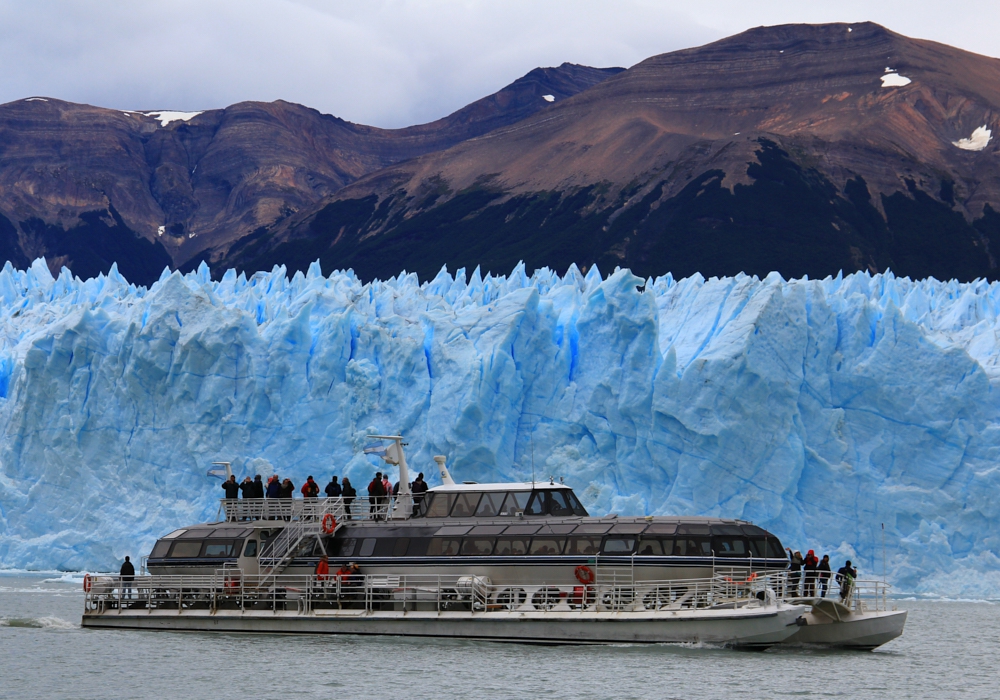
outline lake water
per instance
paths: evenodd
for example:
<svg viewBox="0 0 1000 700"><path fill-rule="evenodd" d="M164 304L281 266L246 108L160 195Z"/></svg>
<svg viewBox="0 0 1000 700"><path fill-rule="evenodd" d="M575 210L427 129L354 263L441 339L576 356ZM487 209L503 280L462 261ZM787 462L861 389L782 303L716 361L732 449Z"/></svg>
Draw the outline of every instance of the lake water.
<svg viewBox="0 0 1000 700"><path fill-rule="evenodd" d="M910 612L904 636L873 652L778 649L756 652L679 645L578 647L544 647L470 642L350 637L251 635L89 630L79 627L83 598L80 579L0 574L0 698L323 698L327 700L345 698L709 698L746 699L771 697L930 698L994 698L1000 694L1000 603L897 601Z"/></svg>

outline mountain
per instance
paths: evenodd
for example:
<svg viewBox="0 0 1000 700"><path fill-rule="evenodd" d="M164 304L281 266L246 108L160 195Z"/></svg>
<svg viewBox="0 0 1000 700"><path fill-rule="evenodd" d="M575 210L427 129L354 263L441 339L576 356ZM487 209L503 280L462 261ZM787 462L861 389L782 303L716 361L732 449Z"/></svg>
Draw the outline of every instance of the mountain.
<svg viewBox="0 0 1000 700"><path fill-rule="evenodd" d="M529 267L626 266L643 277L666 273L717 275L747 274L821 277L839 272L892 270L901 276L996 280L1000 258L1000 118L1000 60L900 35L872 23L761 27L702 47L655 56L515 124L367 175L309 209L293 214L262 236L212 251L213 267L261 270L280 263L301 271L318 258L325 269L352 268L364 279L385 278L405 269L430 278L443 265L504 272L523 259Z"/></svg>
<svg viewBox="0 0 1000 700"><path fill-rule="evenodd" d="M157 278L165 265L197 264L200 251L217 250L315 204L356 179L401 161L445 148L549 110L567 98L623 70L593 68L568 64L535 70L496 93L431 124L389 130L354 124L297 104L245 102L200 113L119 111L37 97L0 105L0 255L21 268L43 254L56 271L63 263L83 278L107 271L113 261L132 282L149 283Z"/></svg>

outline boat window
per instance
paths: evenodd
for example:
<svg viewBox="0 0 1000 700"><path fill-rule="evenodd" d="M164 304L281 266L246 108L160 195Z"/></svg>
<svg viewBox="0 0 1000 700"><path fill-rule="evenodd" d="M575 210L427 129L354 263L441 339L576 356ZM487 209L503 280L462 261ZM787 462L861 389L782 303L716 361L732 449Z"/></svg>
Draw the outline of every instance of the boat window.
<svg viewBox="0 0 1000 700"><path fill-rule="evenodd" d="M583 537L575 536L569 538L566 553L574 555L595 555L600 551L601 540L601 536L591 537Z"/></svg>
<svg viewBox="0 0 1000 700"><path fill-rule="evenodd" d="M610 529L612 525L611 523L585 523L578 525L574 531L575 534L592 534L601 535L607 533Z"/></svg>
<svg viewBox="0 0 1000 700"><path fill-rule="evenodd" d="M255 557L257 552L257 540L253 539L247 541L243 554L244 557Z"/></svg>
<svg viewBox="0 0 1000 700"><path fill-rule="evenodd" d="M536 534L541 535L566 535L572 532L576 529L576 525L573 523L555 523L541 526Z"/></svg>
<svg viewBox="0 0 1000 700"><path fill-rule="evenodd" d="M534 537L531 543L529 554L536 555L556 555L561 554L564 543L563 539L546 538Z"/></svg>
<svg viewBox="0 0 1000 700"><path fill-rule="evenodd" d="M663 553L663 549L660 540L656 539L644 539L640 540L637 551L637 555L656 556L661 556Z"/></svg>
<svg viewBox="0 0 1000 700"><path fill-rule="evenodd" d="M165 556L172 542L166 539L162 539L157 542L149 556L151 558L161 558Z"/></svg>
<svg viewBox="0 0 1000 700"><path fill-rule="evenodd" d="M357 538L346 538L342 540L335 540L332 551L335 552L334 556L348 557L353 556L357 541Z"/></svg>
<svg viewBox="0 0 1000 700"><path fill-rule="evenodd" d="M425 517L432 518L440 518L447 517L455 501L457 494L451 493L432 493L427 496L432 499L427 507Z"/></svg>
<svg viewBox="0 0 1000 700"><path fill-rule="evenodd" d="M770 558L785 558L786 556L785 552L779 540L773 537L767 537L767 556Z"/></svg>
<svg viewBox="0 0 1000 700"><path fill-rule="evenodd" d="M757 558L763 558L767 556L766 551L766 538L750 538L748 539L751 556Z"/></svg>
<svg viewBox="0 0 1000 700"><path fill-rule="evenodd" d="M190 530L182 531L182 534L177 536L181 539L203 538L210 534L211 530L203 529L198 530Z"/></svg>
<svg viewBox="0 0 1000 700"><path fill-rule="evenodd" d="M406 555L411 557L426 556L427 551L430 540L429 538L411 538L407 550Z"/></svg>
<svg viewBox="0 0 1000 700"><path fill-rule="evenodd" d="M571 516L575 515L574 509L567 499L567 492L558 490L548 492L549 498L548 513L553 516Z"/></svg>
<svg viewBox="0 0 1000 700"><path fill-rule="evenodd" d="M607 537L604 543L603 554L617 555L630 554L634 548L635 542L635 538L629 537Z"/></svg>
<svg viewBox="0 0 1000 700"><path fill-rule="evenodd" d="M379 537L372 556L381 557L385 557L394 556L394 549L397 538L393 537Z"/></svg>
<svg viewBox="0 0 1000 700"><path fill-rule="evenodd" d="M527 505L524 509L524 516L541 516L546 514L546 492L542 491L535 491Z"/></svg>
<svg viewBox="0 0 1000 700"><path fill-rule="evenodd" d="M488 492L483 494L475 514L478 517L492 517L498 514L506 494L502 492Z"/></svg>
<svg viewBox="0 0 1000 700"><path fill-rule="evenodd" d="M500 515L506 515L513 516L518 512L524 512L532 492L510 492L507 497L501 510Z"/></svg>
<svg viewBox="0 0 1000 700"><path fill-rule="evenodd" d="M627 523L619 523L614 525L611 530L611 534L620 534L637 535L643 532L646 528L647 524L643 522L639 523Z"/></svg>
<svg viewBox="0 0 1000 700"><path fill-rule="evenodd" d="M436 537L431 539L427 551L427 556L454 556L459 554L461 540L454 538L438 538Z"/></svg>
<svg viewBox="0 0 1000 700"><path fill-rule="evenodd" d="M172 558L191 558L196 557L200 554L202 543L201 541L191 541L177 540L174 545L169 556Z"/></svg>
<svg viewBox="0 0 1000 700"><path fill-rule="evenodd" d="M720 536L712 538L712 549L716 557L746 557L748 554L746 544L742 537Z"/></svg>
<svg viewBox="0 0 1000 700"><path fill-rule="evenodd" d="M678 525L677 533L684 535L710 535L710 528L708 524L694 523L682 523Z"/></svg>
<svg viewBox="0 0 1000 700"><path fill-rule="evenodd" d="M362 540L360 549L358 553L358 557L366 557L371 556L375 548L376 538L366 538Z"/></svg>
<svg viewBox="0 0 1000 700"><path fill-rule="evenodd" d="M567 500L575 515L582 517L588 517L589 513L583 506L571 490L563 491L566 495Z"/></svg>
<svg viewBox="0 0 1000 700"><path fill-rule="evenodd" d="M528 538L512 537L498 539L495 547L494 554L504 556L522 555L526 554L528 547Z"/></svg>
<svg viewBox="0 0 1000 700"><path fill-rule="evenodd" d="M470 517L474 515L481 495L480 493L463 493L458 495L451 511L451 517Z"/></svg>
<svg viewBox="0 0 1000 700"><path fill-rule="evenodd" d="M184 529L180 529L172 532L162 538L164 540L170 540L178 537L187 531Z"/></svg>
<svg viewBox="0 0 1000 700"><path fill-rule="evenodd" d="M211 538L216 539L231 539L242 538L250 534L252 530L245 528L220 528L212 531Z"/></svg>
<svg viewBox="0 0 1000 700"><path fill-rule="evenodd" d="M711 541L707 538L687 538L679 537L674 540L673 547L673 556L711 556Z"/></svg>
<svg viewBox="0 0 1000 700"><path fill-rule="evenodd" d="M392 552L392 557L398 557L405 556L409 546L410 538L398 538L394 540Z"/></svg>
<svg viewBox="0 0 1000 700"><path fill-rule="evenodd" d="M769 534L767 531L757 526L745 524L741 526L743 534L751 537L764 538Z"/></svg>
<svg viewBox="0 0 1000 700"><path fill-rule="evenodd" d="M512 525L507 527L505 531L505 535L531 535L537 533L541 527L536 524L526 524L520 525Z"/></svg>
<svg viewBox="0 0 1000 700"><path fill-rule="evenodd" d="M672 535L676 533L677 527L677 523L657 523L655 522L646 529L646 534Z"/></svg>
<svg viewBox="0 0 1000 700"><path fill-rule="evenodd" d="M479 525L481 526L476 526L471 529L468 534L475 536L483 536L490 535L495 536L501 534L509 526L503 525Z"/></svg>
<svg viewBox="0 0 1000 700"><path fill-rule="evenodd" d="M460 554L476 556L489 555L492 553L494 541L492 538L478 538L468 537L463 540Z"/></svg>
<svg viewBox="0 0 1000 700"><path fill-rule="evenodd" d="M236 556L234 552L238 553L238 549L234 548L234 543L231 541L207 541L202 556L209 557L225 557Z"/></svg>

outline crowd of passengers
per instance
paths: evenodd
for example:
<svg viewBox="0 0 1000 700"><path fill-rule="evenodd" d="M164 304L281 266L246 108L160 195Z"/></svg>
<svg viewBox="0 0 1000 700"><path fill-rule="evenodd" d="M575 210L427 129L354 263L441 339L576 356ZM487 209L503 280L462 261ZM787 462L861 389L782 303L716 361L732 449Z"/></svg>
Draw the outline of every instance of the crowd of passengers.
<svg viewBox="0 0 1000 700"><path fill-rule="evenodd" d="M237 482L235 475L231 475L222 485L226 499L292 499L295 493L295 484L288 478L282 479L276 474L272 475L264 486L262 475L258 474L252 479L247 475L241 484ZM398 497L400 482L391 483L388 473L377 472L367 487L369 502L369 518L374 519L385 519L394 499ZM342 498L346 517L352 519L352 507L357 496L357 492L346 475L340 482L335 474L322 492L329 498ZM410 489L413 496L413 514L417 513L425 494L429 488L421 471L414 481L410 483ZM320 486L310 474L300 490L303 498L318 498L320 494Z"/></svg>
<svg viewBox="0 0 1000 700"><path fill-rule="evenodd" d="M826 597L831 579L840 586L840 597L843 602L850 597L857 574L857 570L849 559L833 576L829 555L824 555L820 560L811 548L803 558L801 551L786 548L789 564L788 586L787 595L806 598Z"/></svg>

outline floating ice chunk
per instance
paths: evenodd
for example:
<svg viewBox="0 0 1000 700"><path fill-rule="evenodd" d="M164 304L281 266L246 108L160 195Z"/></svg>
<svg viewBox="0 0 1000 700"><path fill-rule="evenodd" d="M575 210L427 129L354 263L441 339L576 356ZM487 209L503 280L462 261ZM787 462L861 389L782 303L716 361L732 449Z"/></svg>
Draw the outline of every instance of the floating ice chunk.
<svg viewBox="0 0 1000 700"><path fill-rule="evenodd" d="M549 94L550 95L544 95L542 96L543 100L547 101L548 102L553 102L555 101L555 97L553 95Z"/></svg>
<svg viewBox="0 0 1000 700"><path fill-rule="evenodd" d="M161 126L165 126L174 121L187 121L203 113L203 111L193 112L167 111L153 111L140 113L146 116L155 118L160 121Z"/></svg>
<svg viewBox="0 0 1000 700"><path fill-rule="evenodd" d="M883 88L894 87L901 87L910 84L912 80L895 72L888 72L881 76L882 86Z"/></svg>
<svg viewBox="0 0 1000 700"><path fill-rule="evenodd" d="M984 125L975 129L969 138L965 138L952 142L953 145L963 150L976 151L981 151L985 149L991 139L992 131Z"/></svg>

